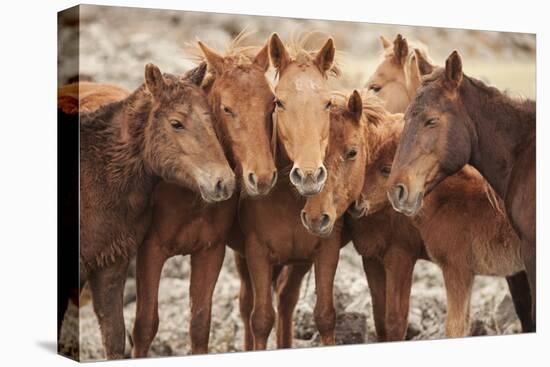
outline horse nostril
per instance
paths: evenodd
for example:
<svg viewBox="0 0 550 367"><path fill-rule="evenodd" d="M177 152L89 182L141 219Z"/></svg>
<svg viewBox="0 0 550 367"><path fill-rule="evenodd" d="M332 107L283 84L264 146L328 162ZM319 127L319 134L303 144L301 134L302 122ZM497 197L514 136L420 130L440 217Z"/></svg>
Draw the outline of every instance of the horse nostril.
<svg viewBox="0 0 550 367"><path fill-rule="evenodd" d="M309 227L309 224L306 212L305 210L302 210L300 215L302 223L305 227Z"/></svg>
<svg viewBox="0 0 550 367"><path fill-rule="evenodd" d="M399 203L401 203L405 201L407 195L407 191L406 187L402 184L397 184L395 187L395 194L397 199Z"/></svg>
<svg viewBox="0 0 550 367"><path fill-rule="evenodd" d="M321 166L317 169L316 174L316 182L324 182L324 179L325 181L327 175L326 172L326 168L323 166Z"/></svg>
<svg viewBox="0 0 550 367"><path fill-rule="evenodd" d="M277 170L274 170L274 171L272 175L271 183L271 187L273 187L275 184L277 180L278 174Z"/></svg>
<svg viewBox="0 0 550 367"><path fill-rule="evenodd" d="M329 215L325 213L321 216L320 225L320 229L326 229L329 225L331 221L331 219Z"/></svg>
<svg viewBox="0 0 550 367"><path fill-rule="evenodd" d="M224 181L222 178L218 178L215 185L215 192L218 197L225 197L229 195L229 191L228 186Z"/></svg>
<svg viewBox="0 0 550 367"><path fill-rule="evenodd" d="M248 180L250 184L254 187L258 186L257 185L257 178L255 173L251 172L248 175Z"/></svg>
<svg viewBox="0 0 550 367"><path fill-rule="evenodd" d="M291 176L291 181L296 182L301 182L303 177L301 170L297 167L294 167L291 171L290 178Z"/></svg>

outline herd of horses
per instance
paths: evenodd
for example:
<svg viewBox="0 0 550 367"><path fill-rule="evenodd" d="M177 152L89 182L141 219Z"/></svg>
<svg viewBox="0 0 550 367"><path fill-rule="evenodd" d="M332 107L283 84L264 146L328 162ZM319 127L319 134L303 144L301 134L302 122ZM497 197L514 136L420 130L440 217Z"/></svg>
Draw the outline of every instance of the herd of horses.
<svg viewBox="0 0 550 367"><path fill-rule="evenodd" d="M524 332L536 331L535 237L535 101L515 99L463 73L461 57L455 50L441 67L433 64L424 46L410 44L400 34L392 42L381 36L384 57L364 89L346 94L331 91L327 79L342 74L335 62L336 48L330 37L319 51L306 50L303 39L284 44L275 32L263 47L242 47L239 36L223 55L199 42L204 62L182 75L163 74L154 64L145 66L145 83L133 92L111 85L83 82L60 87L58 105L62 118L80 113L80 288L89 283L107 358L123 358L126 338L123 311L123 291L129 263L136 255L137 307L132 339L134 357L146 357L159 325L158 291L163 264L174 255L190 255L190 336L192 353L207 353L213 294L227 246L232 250L241 282L239 300L245 333L244 350L263 350L275 324L277 347L286 348L293 344L293 315L304 276L314 267L316 298L314 319L324 345L335 344L335 315L333 285L341 248L351 241L362 259L371 294L376 332L380 341L405 339L413 269L417 259L430 260L442 268L447 295L446 336L468 336L470 296L475 275L505 276ZM61 289L59 329L71 290ZM273 87L265 74L273 66L277 81Z"/></svg>

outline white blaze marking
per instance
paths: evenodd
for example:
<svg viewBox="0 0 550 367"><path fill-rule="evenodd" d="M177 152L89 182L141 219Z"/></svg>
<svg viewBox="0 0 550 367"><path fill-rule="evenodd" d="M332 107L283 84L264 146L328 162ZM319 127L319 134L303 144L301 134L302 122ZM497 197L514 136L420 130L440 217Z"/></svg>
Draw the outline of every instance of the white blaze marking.
<svg viewBox="0 0 550 367"><path fill-rule="evenodd" d="M320 87L317 83L312 80L307 80L297 79L295 82L295 87L297 91L302 91L306 89L316 91L320 89Z"/></svg>

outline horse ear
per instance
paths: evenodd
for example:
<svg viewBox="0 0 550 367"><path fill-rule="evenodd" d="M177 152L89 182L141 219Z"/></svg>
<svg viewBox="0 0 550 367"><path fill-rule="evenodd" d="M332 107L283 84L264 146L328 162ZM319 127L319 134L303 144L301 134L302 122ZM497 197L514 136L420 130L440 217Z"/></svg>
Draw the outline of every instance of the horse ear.
<svg viewBox="0 0 550 367"><path fill-rule="evenodd" d="M279 37L277 33L273 33L269 40L269 56L272 64L278 71L280 73L287 67L290 62L290 57L283 43Z"/></svg>
<svg viewBox="0 0 550 367"><path fill-rule="evenodd" d="M415 52L416 64L419 72L421 76L427 75L432 73L434 69L434 67L426 58L420 51L420 50L415 48L414 51Z"/></svg>
<svg viewBox="0 0 550 367"><path fill-rule="evenodd" d="M183 79L187 80L198 86L200 86L201 85L206 73L207 67L207 66L206 62L202 62L196 67L188 71L183 75Z"/></svg>
<svg viewBox="0 0 550 367"><path fill-rule="evenodd" d="M160 70L156 65L150 63L145 66L145 83L147 88L154 98L159 98L162 94L165 87L165 81Z"/></svg>
<svg viewBox="0 0 550 367"><path fill-rule="evenodd" d="M315 62L322 72L324 73L329 70L332 66L334 61L335 56L335 52L336 52L333 39L330 37L322 48L317 54L315 58Z"/></svg>
<svg viewBox="0 0 550 367"><path fill-rule="evenodd" d="M403 38L401 34L398 34L395 39L394 42L394 57L397 64L404 66L408 55L409 50L408 49L408 44L405 38Z"/></svg>
<svg viewBox="0 0 550 367"><path fill-rule="evenodd" d="M363 105L361 97L358 91L354 90L351 96L349 97L347 105L348 110L352 115L354 119L355 122L360 122L363 110Z"/></svg>
<svg viewBox="0 0 550 367"><path fill-rule="evenodd" d="M211 49L200 41L197 42L206 59L209 67L211 68L214 73L219 74L223 73L224 62L224 58Z"/></svg>
<svg viewBox="0 0 550 367"><path fill-rule="evenodd" d="M269 68L269 47L267 43L258 53L255 57L254 61L253 63L259 67L263 72L266 72Z"/></svg>
<svg viewBox="0 0 550 367"><path fill-rule="evenodd" d="M380 37L380 41L383 48L386 49L390 47L391 46L391 42L382 35Z"/></svg>
<svg viewBox="0 0 550 367"><path fill-rule="evenodd" d="M462 70L462 64L461 57L455 49L447 59L445 67L445 73L447 80L451 82L455 88L460 84L463 75Z"/></svg>

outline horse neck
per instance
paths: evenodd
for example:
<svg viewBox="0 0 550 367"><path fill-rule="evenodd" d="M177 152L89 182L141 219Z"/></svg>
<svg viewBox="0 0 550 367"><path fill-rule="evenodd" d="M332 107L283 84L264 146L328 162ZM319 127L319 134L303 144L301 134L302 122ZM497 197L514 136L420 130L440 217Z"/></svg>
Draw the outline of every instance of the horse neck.
<svg viewBox="0 0 550 367"><path fill-rule="evenodd" d="M203 89L207 94L208 101L210 106L211 106L213 127L220 142L225 155L231 168L235 170L238 165L236 158L233 153L231 138L227 137L224 129L222 125L223 122L218 113L216 106L219 105L219 101L216 97L214 93L214 89L211 85L208 89Z"/></svg>
<svg viewBox="0 0 550 367"><path fill-rule="evenodd" d="M95 131L92 144L96 143L99 148L98 153L103 159L97 160L105 162L105 180L112 193L117 196L138 191L142 192L151 191L157 179L147 167L143 155L145 143L145 128L147 123L152 102L141 87L124 100L107 106L99 110L91 116L87 117L87 126L91 126Z"/></svg>
<svg viewBox="0 0 550 367"><path fill-rule="evenodd" d="M465 76L460 91L461 99L473 126L473 137L470 164L476 168L492 186L501 198L505 197L510 176L519 155L535 135L535 110L528 105L533 102L525 102L515 101L493 88L484 85Z"/></svg>

